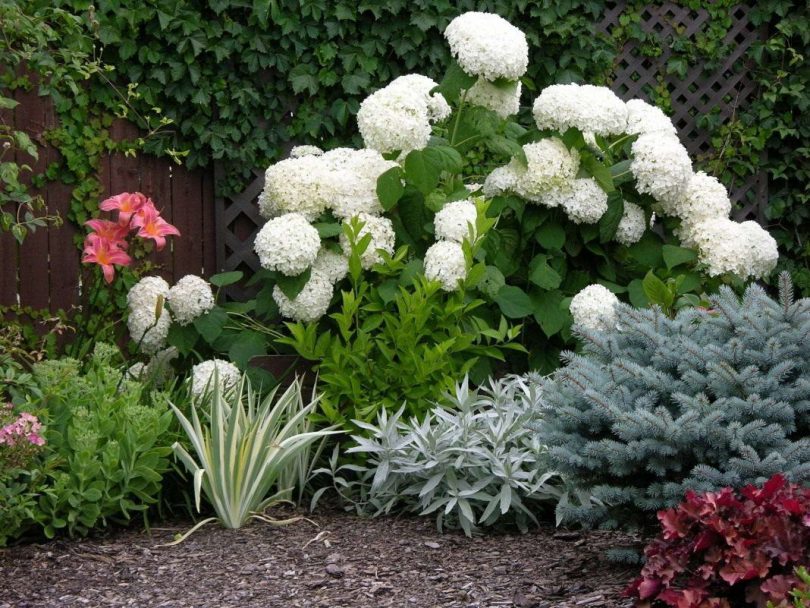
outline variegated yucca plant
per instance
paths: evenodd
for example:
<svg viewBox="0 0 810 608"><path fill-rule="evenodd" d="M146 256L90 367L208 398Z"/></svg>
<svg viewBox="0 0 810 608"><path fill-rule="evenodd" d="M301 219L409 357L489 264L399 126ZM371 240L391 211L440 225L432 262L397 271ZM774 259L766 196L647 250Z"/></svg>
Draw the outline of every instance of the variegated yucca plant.
<svg viewBox="0 0 810 608"><path fill-rule="evenodd" d="M175 405L171 405L191 443L196 459L179 443L173 444L174 451L193 476L196 507L199 512L203 492L216 512L216 516L203 520L176 542L182 540L202 525L218 519L226 528L239 528L253 518L272 523L287 523L292 520L274 520L263 513L267 507L290 494L292 488L279 487L279 482L297 477L301 462L309 462L309 453L314 443L335 432L332 428L310 431L308 418L319 400L314 392L308 403L303 402L301 379L296 379L279 397L276 389L263 398L252 389L248 379L244 376L236 390L224 390L215 377L202 403L192 402L190 420ZM208 410L200 418L199 409ZM268 497L275 485L277 491Z"/></svg>

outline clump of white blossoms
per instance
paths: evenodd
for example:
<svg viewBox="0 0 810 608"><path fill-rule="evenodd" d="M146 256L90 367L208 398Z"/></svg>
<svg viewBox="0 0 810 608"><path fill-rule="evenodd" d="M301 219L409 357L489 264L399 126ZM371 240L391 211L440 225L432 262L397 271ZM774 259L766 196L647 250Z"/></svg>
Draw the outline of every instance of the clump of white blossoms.
<svg viewBox="0 0 810 608"><path fill-rule="evenodd" d="M364 142L367 147L383 153L398 151L405 153L426 147L432 132L431 125L447 118L452 111L441 93L430 93L438 84L427 77L417 74L412 74L397 78L386 86L367 97L361 104L357 114L358 127Z"/></svg>
<svg viewBox="0 0 810 608"><path fill-rule="evenodd" d="M619 303L618 299L610 290L599 284L593 284L586 287L573 297L570 304L570 309L575 325L592 330L604 331L616 326L618 316L617 307Z"/></svg>
<svg viewBox="0 0 810 608"><path fill-rule="evenodd" d="M318 254L312 266L312 274L317 273L327 279L330 283L335 284L344 278L348 271L348 261L345 256L323 248Z"/></svg>
<svg viewBox="0 0 810 608"><path fill-rule="evenodd" d="M543 194L554 188L558 188L568 184L575 178L579 167L579 154L574 150L570 151L560 139L551 137L537 142L524 145L523 149L527 160L527 166L523 168L515 159L509 165L515 174L514 189L516 193L530 200Z"/></svg>
<svg viewBox="0 0 810 608"><path fill-rule="evenodd" d="M465 102L471 105L477 105L493 111L502 118L507 118L518 113L520 105L520 100L522 89L521 81L511 82L504 85L492 83L480 77L473 86L466 91Z"/></svg>
<svg viewBox="0 0 810 608"><path fill-rule="evenodd" d="M381 250L391 255L394 253L395 237L393 225L390 219L362 213L356 217L363 225L358 232L357 237L358 242L367 234L371 234L371 240L368 246L361 255L361 264L364 269L369 269L375 264L382 262ZM340 243L345 256L351 256L351 243L343 232L340 236Z"/></svg>
<svg viewBox="0 0 810 608"><path fill-rule="evenodd" d="M625 201L623 214L613 239L624 245L629 246L639 241L643 235L646 229L646 223L644 210L639 206L629 201Z"/></svg>
<svg viewBox="0 0 810 608"><path fill-rule="evenodd" d="M557 195L560 204L571 221L578 224L592 224L598 222L607 210L608 206L607 202L608 196L593 178L579 178L574 180L568 185L558 190Z"/></svg>
<svg viewBox="0 0 810 608"><path fill-rule="evenodd" d="M726 218L712 218L689 226L688 241L698 248L700 262L704 264L709 275L714 276L731 273L743 278L761 278L773 270L778 260L778 252L776 243L772 236L758 224L750 221L738 223Z"/></svg>
<svg viewBox="0 0 810 608"><path fill-rule="evenodd" d="M379 215L383 210L376 193L377 180L381 174L393 167L397 166L397 162L385 160L377 150L363 149L338 148L322 154L321 160L329 171L331 192L328 207L335 217L344 219L363 213Z"/></svg>
<svg viewBox="0 0 810 608"><path fill-rule="evenodd" d="M692 165L687 151L676 137L663 135L659 133L647 133L640 136L632 145L632 159L630 168L635 178L638 192L649 194L660 203L666 213L673 214L673 203L682 196L692 175Z"/></svg>
<svg viewBox="0 0 810 608"><path fill-rule="evenodd" d="M436 238L458 242L468 239L472 232L474 241L477 216L477 210L475 204L469 199L451 202L445 204L440 211L436 213L434 220L435 234Z"/></svg>
<svg viewBox="0 0 810 608"><path fill-rule="evenodd" d="M732 209L732 205L726 189L717 178L701 171L692 175L688 181L681 195L671 205L673 215L691 223L713 218L728 217Z"/></svg>
<svg viewBox="0 0 810 608"><path fill-rule="evenodd" d="M523 32L498 15L479 12L468 12L453 19L444 31L444 35L449 44L452 56L465 73L492 81L500 79L517 80L525 73L528 66L528 45Z"/></svg>
<svg viewBox="0 0 810 608"><path fill-rule="evenodd" d="M262 267L269 270L276 270L288 276L297 276L309 268L316 258L321 246L321 242L317 229L312 226L303 215L295 213L289 213L271 220L265 224L256 236L254 247Z"/></svg>
<svg viewBox="0 0 810 608"><path fill-rule="evenodd" d="M240 382L242 375L239 369L233 364L227 361L219 359L212 359L194 365L191 371L191 385L190 390L193 398L198 399L204 396L214 388L215 377L221 391L227 391L235 388Z"/></svg>
<svg viewBox="0 0 810 608"><path fill-rule="evenodd" d="M166 299L168 303L175 321L181 326L185 326L212 309L215 305L214 295L210 284L204 279L195 275L186 275L177 282L169 291Z"/></svg>
<svg viewBox="0 0 810 608"><path fill-rule="evenodd" d="M127 322L131 338L136 344L141 352L148 354L154 354L165 346L166 341L172 320L171 315L164 304L169 292L169 284L159 276L149 276L141 279L130 290L127 296L128 310L129 312Z"/></svg>
<svg viewBox="0 0 810 608"><path fill-rule="evenodd" d="M627 107L609 88L590 85L561 84L550 86L542 90L534 103L533 115L539 129L553 129L563 132L572 127L584 132L589 132L601 135L612 135L624 133L627 127Z"/></svg>
<svg viewBox="0 0 810 608"><path fill-rule="evenodd" d="M313 272L310 278L295 298L291 299L286 296L277 284L273 290L273 298L279 308L280 314L284 317L303 322L314 322L325 314L331 301L334 290L333 283L323 274Z"/></svg>
<svg viewBox="0 0 810 608"><path fill-rule="evenodd" d="M312 221L324 212L331 200L334 189L330 172L319 156L306 155L298 158L288 158L272 165L265 171L265 187L259 199L259 212L266 220L287 213L297 213Z"/></svg>
<svg viewBox="0 0 810 608"><path fill-rule="evenodd" d="M677 130L669 117L659 108L640 99L634 99L626 102L627 114L627 134L634 134L659 133L663 134L677 135Z"/></svg>
<svg viewBox="0 0 810 608"><path fill-rule="evenodd" d="M319 156L323 154L323 150L317 146L311 145L298 145L300 146L295 146L290 150L289 157L292 158L298 158L306 156Z"/></svg>
<svg viewBox="0 0 810 608"><path fill-rule="evenodd" d="M424 272L427 279L439 281L444 291L453 291L459 288L459 281L466 279L468 268L461 244L451 241L440 240L435 243L427 250L424 260Z"/></svg>

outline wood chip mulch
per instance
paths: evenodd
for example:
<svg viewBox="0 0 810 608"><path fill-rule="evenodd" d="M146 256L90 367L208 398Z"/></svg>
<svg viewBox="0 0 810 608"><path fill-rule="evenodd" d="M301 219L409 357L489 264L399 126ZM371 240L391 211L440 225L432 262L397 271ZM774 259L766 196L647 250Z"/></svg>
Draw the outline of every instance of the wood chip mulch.
<svg viewBox="0 0 810 608"><path fill-rule="evenodd" d="M438 534L431 518L365 518L330 510L282 528L257 522L239 530L226 530L210 523L177 547L158 548L189 527L186 523L144 531L120 530L106 537L25 545L0 550L0 608L133 606L147 608L268 608L279 607L380 608L473 608L496 607L539 608L621 608L633 606L619 594L638 570L605 561L604 550L631 539L620 534L603 532L566 532L546 526L523 535L489 535L470 539L456 533Z"/></svg>

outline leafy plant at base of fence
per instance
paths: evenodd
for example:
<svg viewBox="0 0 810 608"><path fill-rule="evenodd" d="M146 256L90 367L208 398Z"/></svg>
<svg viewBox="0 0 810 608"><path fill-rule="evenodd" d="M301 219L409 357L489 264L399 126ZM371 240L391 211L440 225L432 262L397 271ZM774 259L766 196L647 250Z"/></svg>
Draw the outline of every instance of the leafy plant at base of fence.
<svg viewBox="0 0 810 608"><path fill-rule="evenodd" d="M341 498L361 513L374 516L404 510L435 517L438 529L459 527L469 536L483 528L511 521L525 532L530 522L537 523L533 510L538 501L558 500L565 490L557 475L547 467L545 451L526 424L535 417L539 386L533 378L508 377L491 383L481 389L470 389L467 378L443 402L426 413L423 421L403 419L405 405L392 415L383 409L379 413L375 424L355 421L365 435L352 437L356 445L347 449L346 454L360 454L365 460L364 466L349 464L316 471L329 474ZM323 487L313 496L312 507L330 487ZM357 478L350 482L342 476L349 472Z"/></svg>
<svg viewBox="0 0 810 608"><path fill-rule="evenodd" d="M362 272L361 258L370 242L369 238L358 239L362 224L353 222L343 228L352 248L348 263L350 288L341 291L339 308L327 318L313 323L286 323L290 335L277 339L278 343L288 345L304 358L315 362L323 395L320 408L326 421L357 431L351 420L372 421L380 409L395 410L404 402L409 415L421 418L440 395L452 390L458 378L470 373L481 381L491 373L491 363L505 360L504 353L509 350L523 351L522 347L514 342L520 331L520 326L511 326L504 320L490 322L489 317L478 312L486 302L470 297L469 292L485 271L482 263L473 261L478 248L478 241L463 244L469 271L464 283L455 291L445 292L438 281L428 281L422 273L421 261L417 259L406 263L408 248L403 246L391 256L383 255L383 263L374 265L372 274ZM484 235L493 223L479 214L476 235Z"/></svg>
<svg viewBox="0 0 810 608"><path fill-rule="evenodd" d="M162 474L169 468L171 412L166 403L166 396L158 392L147 393L140 383L121 380L117 348L99 342L85 368L77 360L66 358L38 363L33 367L34 378L43 396L31 404L39 408L46 426L46 447L37 468L45 474L39 483L43 491L37 502L32 524L42 529L46 537L51 538L60 531L79 536L110 522L127 522L135 513L143 513L157 501L161 488Z"/></svg>
<svg viewBox="0 0 810 608"><path fill-rule="evenodd" d="M802 582L792 574L795 567L810 565L810 528L807 524L810 513L810 489L787 483L783 476L775 475L760 488L749 485L736 492L729 487L705 495L689 491L683 504L657 513L664 531L645 548L646 562L639 577L626 590L625 595L650 604L677 607L698 607L737 608L744 605L760 605L775 601L781 606L788 606L790 590Z"/></svg>
<svg viewBox="0 0 810 608"><path fill-rule="evenodd" d="M793 608L810 608L810 574L806 567L797 567L794 573L799 582L790 592L789 596L792 601ZM777 608L772 602L768 602L767 608Z"/></svg>
<svg viewBox="0 0 810 608"><path fill-rule="evenodd" d="M740 299L728 287L710 298L712 309L688 308L669 319L658 309L638 310L620 304L617 328L607 332L582 331L583 353L566 355L566 364L543 389L545 404L556 415L546 417L538 427L541 442L548 444L551 465L578 487L588 489L605 504L565 509L564 521L609 527L628 527L649 521L650 513L678 502L687 490L703 491L758 482L780 471L796 482L807 481L810 470L810 384L807 379L810 360L810 299L793 301L789 277L782 275L779 303L769 298L759 286L751 285Z"/></svg>
<svg viewBox="0 0 810 608"><path fill-rule="evenodd" d="M298 474L302 452L310 451L313 444L335 431L329 429L306 431L306 419L317 406L317 398L305 404L300 380L295 380L280 396L274 391L262 399L251 387L249 380L243 378L239 388L225 395L216 378L205 404L209 410L204 416L206 423L201 422L197 405L191 403L191 421L175 405L171 406L190 441L197 460L179 443L174 444L175 453L193 476L196 507L199 512L203 492L216 512L216 517L201 521L186 536L199 526L215 519L228 528L239 528L252 519L278 523L261 513L293 488L278 488L279 481L289 481ZM274 486L278 492L267 497Z"/></svg>

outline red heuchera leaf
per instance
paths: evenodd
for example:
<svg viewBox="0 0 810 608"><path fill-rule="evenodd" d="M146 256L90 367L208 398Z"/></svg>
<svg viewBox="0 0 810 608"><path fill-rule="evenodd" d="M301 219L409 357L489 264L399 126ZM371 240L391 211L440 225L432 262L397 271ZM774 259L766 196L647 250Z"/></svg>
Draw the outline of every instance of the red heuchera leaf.
<svg viewBox="0 0 810 608"><path fill-rule="evenodd" d="M769 599L778 606L784 603L794 567L810 565L810 489L789 484L783 475L775 475L761 487L747 486L738 493L729 488L703 494L689 492L680 506L657 513L662 527L661 535L650 543L645 550L646 562L639 577L625 590L625 595L647 601L645 605L664 605L676 608L739 608L746 602L762 607Z"/></svg>

